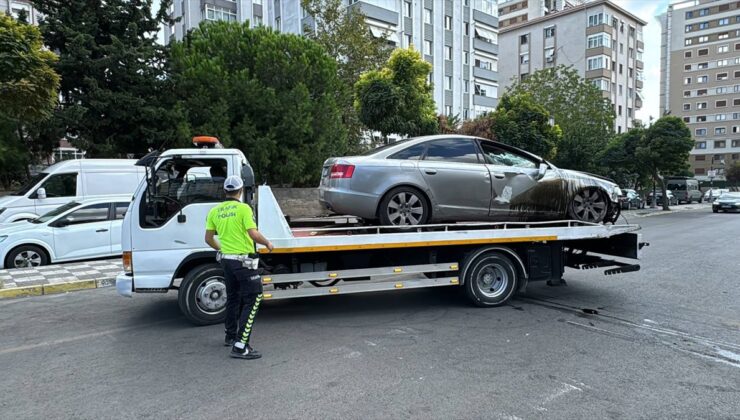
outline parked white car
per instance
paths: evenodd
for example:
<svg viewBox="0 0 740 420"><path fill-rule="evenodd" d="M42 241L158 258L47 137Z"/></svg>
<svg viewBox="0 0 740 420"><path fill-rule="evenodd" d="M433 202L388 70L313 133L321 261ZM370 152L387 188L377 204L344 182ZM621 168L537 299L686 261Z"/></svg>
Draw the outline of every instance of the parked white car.
<svg viewBox="0 0 740 420"><path fill-rule="evenodd" d="M703 200L708 202L712 202L714 201L725 192L729 192L729 189L725 189L715 188L713 189L707 190L704 195ZM710 196L711 193L711 198Z"/></svg>
<svg viewBox="0 0 740 420"><path fill-rule="evenodd" d="M0 198L0 223L5 223L33 219L69 202L101 197L127 194L131 197L144 177L146 168L135 165L136 160L114 159L83 159L79 160L68 160L57 163L44 170L17 191Z"/></svg>
<svg viewBox="0 0 740 420"><path fill-rule="evenodd" d="M125 195L69 202L35 219L4 224L0 224L0 268L21 268L41 266L53 263L116 256L121 255L121 231L122 221L131 201L131 196Z"/></svg>

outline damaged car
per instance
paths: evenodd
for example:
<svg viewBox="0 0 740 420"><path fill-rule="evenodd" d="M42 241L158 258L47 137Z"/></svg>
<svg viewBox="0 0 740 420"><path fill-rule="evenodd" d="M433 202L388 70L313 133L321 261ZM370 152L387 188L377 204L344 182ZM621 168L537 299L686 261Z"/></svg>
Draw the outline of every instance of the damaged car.
<svg viewBox="0 0 740 420"><path fill-rule="evenodd" d="M319 190L320 202L333 213L358 216L387 226L418 225L436 222L481 221L575 220L592 223L615 222L620 213L619 186L608 179L594 175L559 168L540 157L515 147L481 138L457 135L436 135L407 139L371 150L360 156L330 158L324 162Z"/></svg>

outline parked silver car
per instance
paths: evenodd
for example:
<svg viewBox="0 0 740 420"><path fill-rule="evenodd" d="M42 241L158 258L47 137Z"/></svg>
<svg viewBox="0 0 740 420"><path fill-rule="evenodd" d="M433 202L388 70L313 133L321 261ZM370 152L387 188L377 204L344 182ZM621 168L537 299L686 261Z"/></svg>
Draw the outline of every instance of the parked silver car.
<svg viewBox="0 0 740 420"><path fill-rule="evenodd" d="M573 219L595 223L615 221L619 214L619 186L607 179L584 173L557 168L540 157L514 147L484 139L457 135L438 135L409 139L374 149L361 156L330 158L324 164L319 190L321 203L335 213L354 215L371 220L378 220L383 225L414 225L440 221L532 220Z"/></svg>

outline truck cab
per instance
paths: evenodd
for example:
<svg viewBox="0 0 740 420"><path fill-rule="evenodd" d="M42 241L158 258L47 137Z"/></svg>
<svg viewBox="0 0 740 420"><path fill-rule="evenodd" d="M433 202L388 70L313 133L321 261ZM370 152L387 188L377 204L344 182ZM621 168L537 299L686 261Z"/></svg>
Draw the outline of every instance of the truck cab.
<svg viewBox="0 0 740 420"><path fill-rule="evenodd" d="M245 182L245 201L251 201L254 188L254 175L245 155L238 149L204 148L200 149L173 149L160 154L150 154L136 163L147 168L146 182L142 183L136 192L123 222L122 243L126 275L131 279L130 289L135 288L140 291L165 292L171 285L173 274L184 261L188 261L188 256L200 255L212 261L214 254L204 241L204 228L207 214L214 205L224 200L223 183L226 177L233 175L241 176ZM136 266L136 275L134 279L132 263Z"/></svg>

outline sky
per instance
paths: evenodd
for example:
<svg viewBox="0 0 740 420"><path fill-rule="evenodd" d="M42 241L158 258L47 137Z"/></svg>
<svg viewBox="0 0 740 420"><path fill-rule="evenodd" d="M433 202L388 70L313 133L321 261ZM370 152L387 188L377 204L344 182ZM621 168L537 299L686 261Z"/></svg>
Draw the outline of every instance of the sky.
<svg viewBox="0 0 740 420"><path fill-rule="evenodd" d="M661 27L657 17L666 11L670 0L612 0L612 2L647 22L643 30L643 39L645 46L645 50L643 54L644 70L643 99L643 107L636 112L636 117L647 124L650 116L656 119L660 117L659 108L660 66L660 43Z"/></svg>

